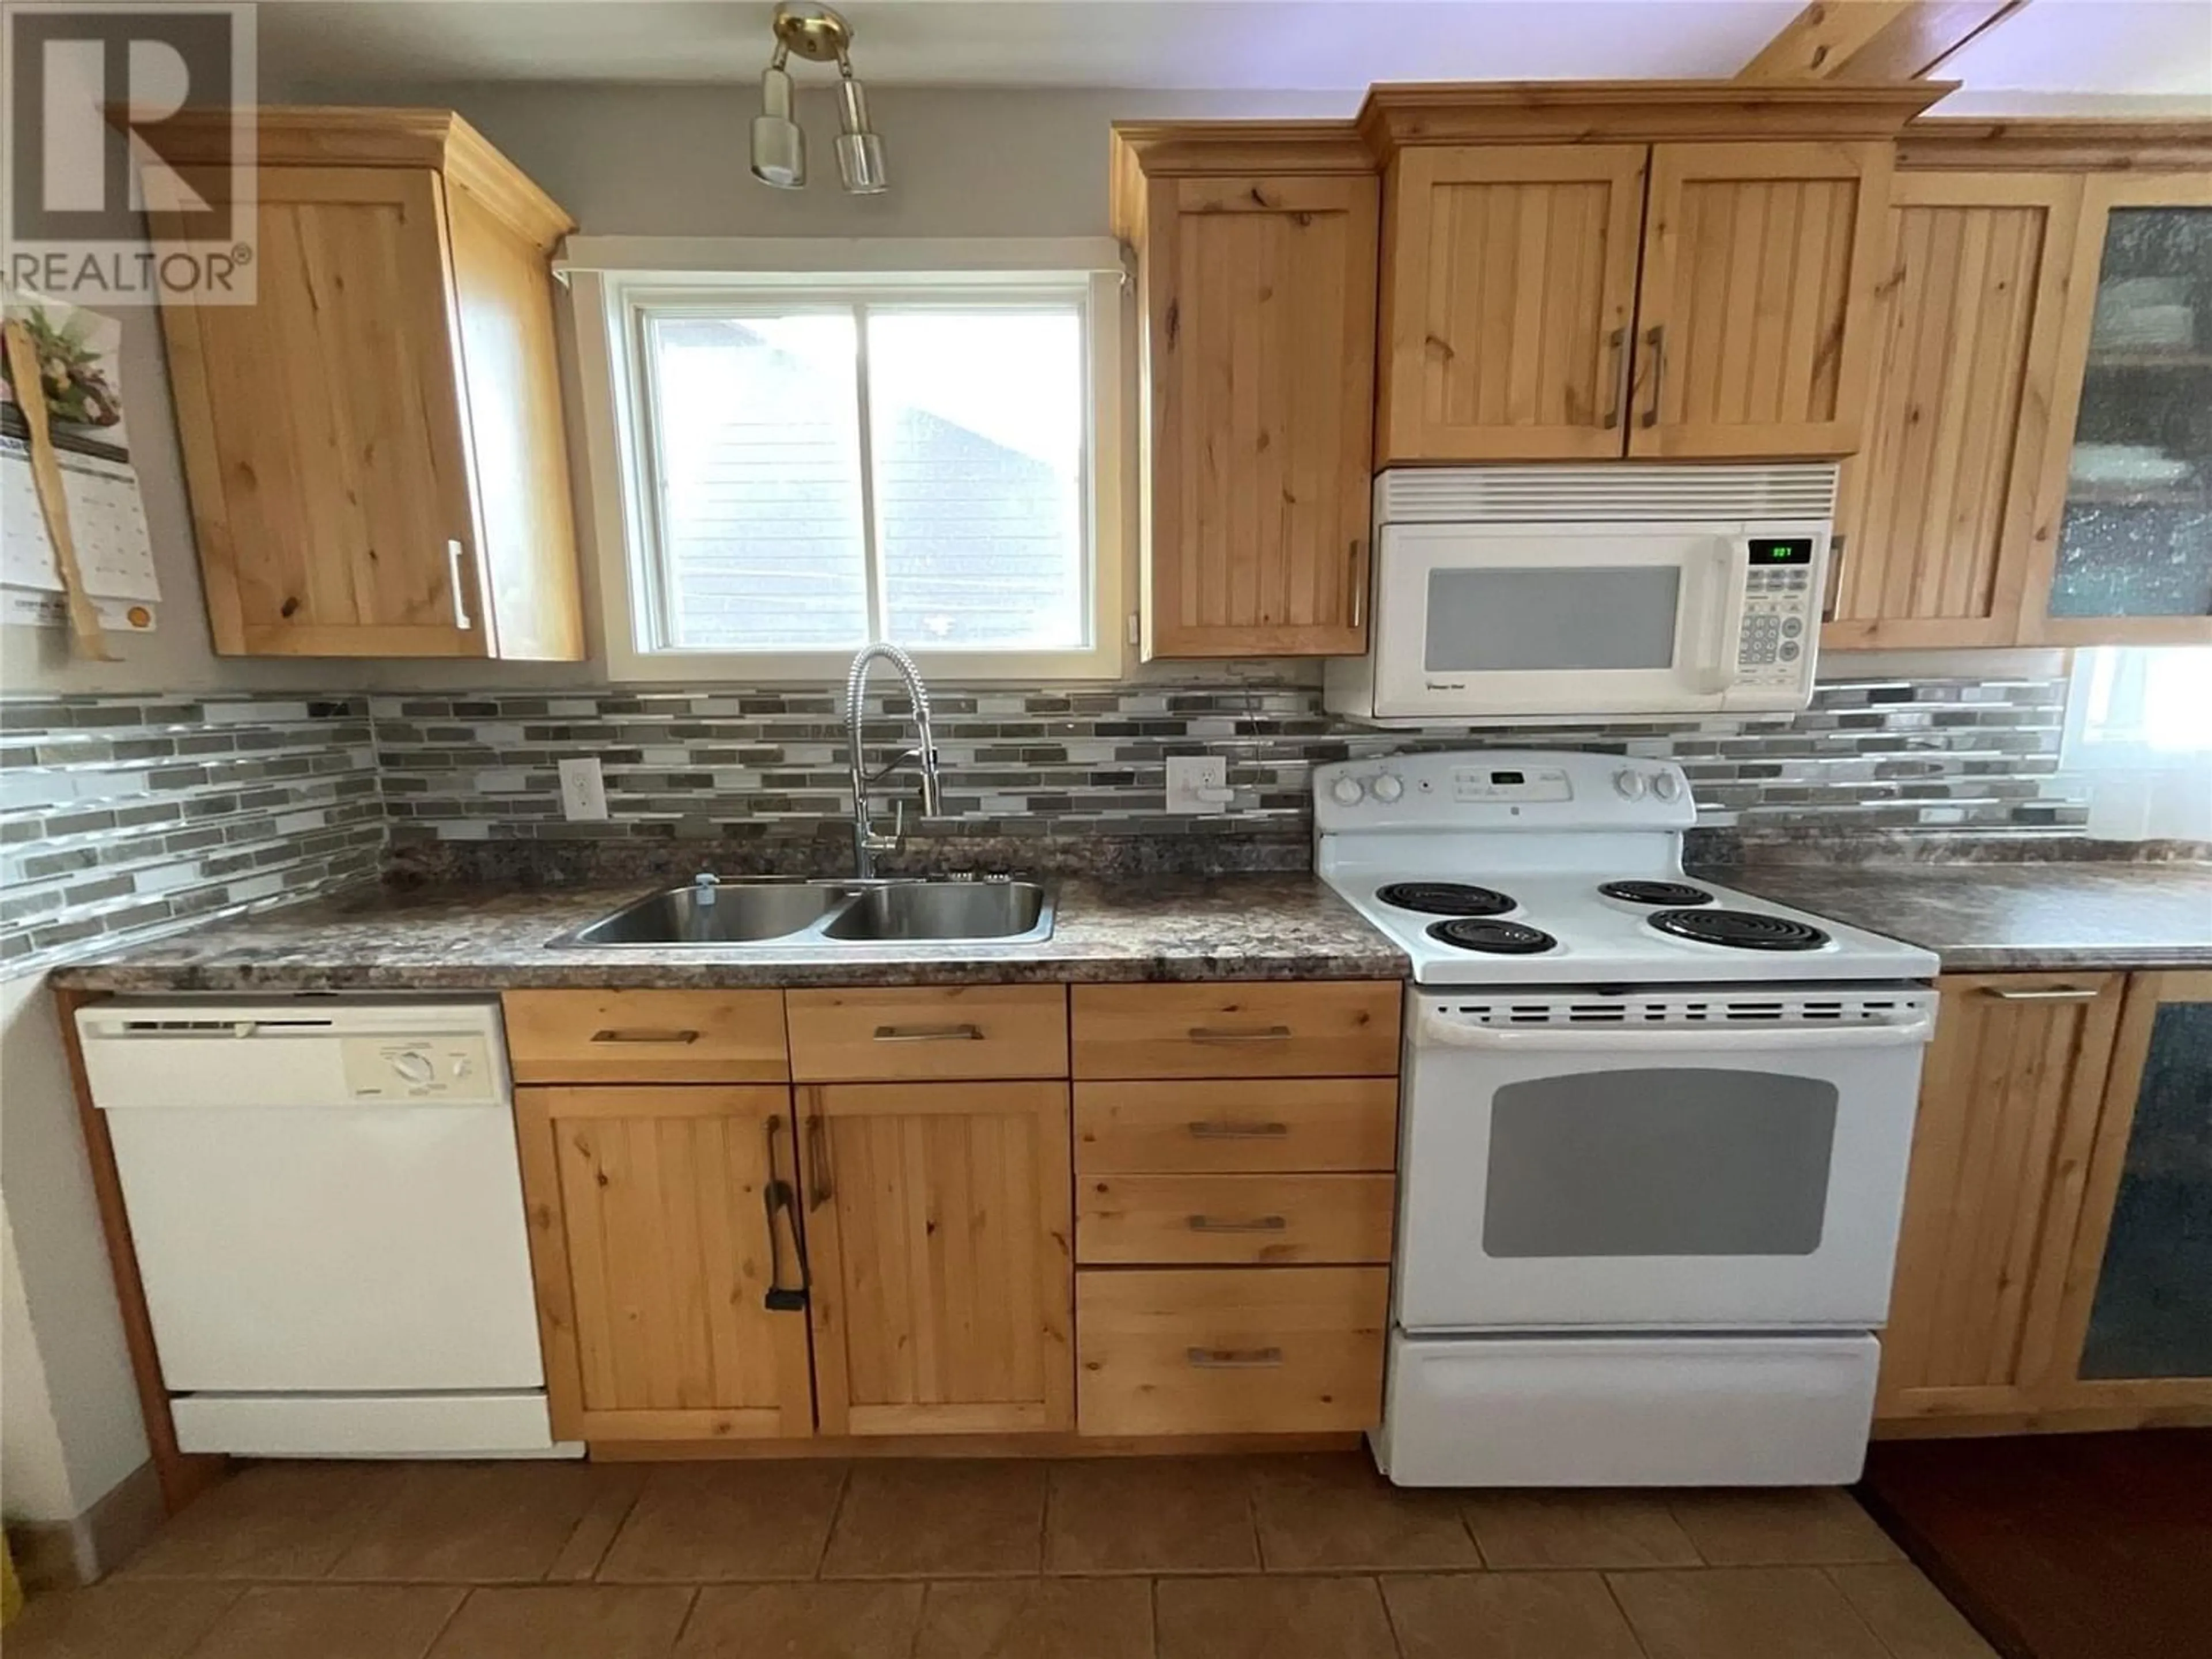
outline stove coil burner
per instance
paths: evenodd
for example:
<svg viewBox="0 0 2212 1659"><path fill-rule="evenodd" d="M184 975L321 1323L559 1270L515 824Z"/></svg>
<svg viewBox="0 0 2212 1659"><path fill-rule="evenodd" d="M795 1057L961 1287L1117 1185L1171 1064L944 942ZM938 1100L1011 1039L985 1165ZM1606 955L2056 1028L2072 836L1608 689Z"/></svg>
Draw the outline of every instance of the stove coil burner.
<svg viewBox="0 0 2212 1659"><path fill-rule="evenodd" d="M1829 935L1820 929L1795 920L1763 914L1721 909L1699 910L1668 909L1650 915L1648 924L1664 933L1702 943L1757 951L1794 951L1816 949L1828 942Z"/></svg>
<svg viewBox="0 0 2212 1659"><path fill-rule="evenodd" d="M1478 885L1443 882L1404 882L1387 884L1378 889L1376 896L1380 902L1397 908L1434 915L1468 918L1488 917L1501 915L1516 908L1517 901L1507 895Z"/></svg>
<svg viewBox="0 0 2212 1659"><path fill-rule="evenodd" d="M1557 940L1547 932L1517 922L1468 916L1434 923L1426 930L1430 937L1458 948L1492 954L1522 955L1540 953L1556 948Z"/></svg>
<svg viewBox="0 0 2212 1659"><path fill-rule="evenodd" d="M1636 903L1674 907L1710 904L1715 901L1713 894L1686 883L1644 880L1626 880L1602 884L1597 890L1607 898Z"/></svg>

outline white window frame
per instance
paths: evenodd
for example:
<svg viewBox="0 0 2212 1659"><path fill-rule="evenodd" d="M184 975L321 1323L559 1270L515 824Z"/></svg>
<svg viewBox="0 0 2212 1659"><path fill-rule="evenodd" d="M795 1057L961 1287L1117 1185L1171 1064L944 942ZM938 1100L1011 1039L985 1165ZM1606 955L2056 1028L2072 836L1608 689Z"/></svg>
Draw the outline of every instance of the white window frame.
<svg viewBox="0 0 2212 1659"><path fill-rule="evenodd" d="M1083 304L1087 378L1085 557L1090 581L1089 645L1061 650L991 651L896 639L933 678L978 681L1113 680L1122 674L1131 620L1126 590L1132 490L1126 460L1134 447L1125 425L1124 283L1118 248L1109 239L892 240L571 238L556 270L568 283L574 313L592 532L596 545L602 645L611 676L623 680L770 684L840 680L852 655L845 650L769 652L686 649L657 644L648 635L661 615L656 593L665 567L659 555L642 325L644 314L696 308L721 315L750 302L771 307L779 290L801 304L1077 296Z"/></svg>

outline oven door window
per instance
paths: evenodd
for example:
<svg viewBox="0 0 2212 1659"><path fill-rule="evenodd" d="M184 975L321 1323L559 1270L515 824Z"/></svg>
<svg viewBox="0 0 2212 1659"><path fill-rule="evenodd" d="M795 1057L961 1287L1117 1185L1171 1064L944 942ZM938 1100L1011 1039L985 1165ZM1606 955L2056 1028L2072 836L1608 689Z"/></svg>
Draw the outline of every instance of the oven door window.
<svg viewBox="0 0 2212 1659"><path fill-rule="evenodd" d="M1839 1094L1835 1085L1820 1079L1738 1069L1681 1067L1613 1070L1537 1079L1500 1086L1493 1097L1482 1247L1493 1258L1809 1255L1821 1244Z"/></svg>
<svg viewBox="0 0 2212 1659"><path fill-rule="evenodd" d="M1677 564L1644 564L1608 567L1498 568L1439 568L1429 572L1424 662L1426 672L1612 672L1665 670L1674 665L1682 570Z"/></svg>

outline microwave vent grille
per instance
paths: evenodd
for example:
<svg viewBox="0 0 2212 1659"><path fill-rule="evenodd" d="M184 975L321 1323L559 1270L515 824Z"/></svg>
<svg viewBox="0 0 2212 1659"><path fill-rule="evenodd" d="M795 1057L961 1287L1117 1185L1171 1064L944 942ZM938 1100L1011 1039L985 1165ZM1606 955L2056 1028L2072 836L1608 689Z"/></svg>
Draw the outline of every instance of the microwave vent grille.
<svg viewBox="0 0 2212 1659"><path fill-rule="evenodd" d="M1833 462L1781 465L1700 465L1619 464L1583 466L1547 465L1390 470L1377 478L1377 522L1480 524L1665 521L1827 520L1833 516L1838 469Z"/></svg>

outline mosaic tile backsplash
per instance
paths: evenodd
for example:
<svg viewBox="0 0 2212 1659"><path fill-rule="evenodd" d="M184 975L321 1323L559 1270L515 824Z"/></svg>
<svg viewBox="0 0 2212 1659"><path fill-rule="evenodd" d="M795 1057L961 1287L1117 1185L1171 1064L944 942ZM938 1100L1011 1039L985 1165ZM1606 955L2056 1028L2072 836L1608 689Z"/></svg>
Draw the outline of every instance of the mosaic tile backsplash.
<svg viewBox="0 0 2212 1659"><path fill-rule="evenodd" d="M0 963L10 972L198 919L307 895L375 875L388 842L366 698L154 696L0 701Z"/></svg>
<svg viewBox="0 0 2212 1659"><path fill-rule="evenodd" d="M2066 686L2055 678L2004 681L1847 681L1820 687L1812 709L1793 717L1483 732L1385 732L1341 724L1322 712L1317 688L1287 684L1117 685L1044 693L951 686L932 690L947 816L908 827L915 838L1227 836L1303 840L1310 834L1310 771L1317 763L1413 747L1565 746L1671 757L1685 764L1707 827L2060 829L2086 821L2085 805L2043 797L2041 780L2056 770ZM808 837L849 810L840 696L812 691L376 697L371 706L395 843L514 838ZM1225 755L1235 799L1216 814L1194 818L1162 811L1166 757L1201 752ZM611 819L567 823L561 817L556 762L587 753L602 758ZM912 739L902 696L875 697L868 732L876 761ZM913 787L902 775L877 792L879 811Z"/></svg>
<svg viewBox="0 0 2212 1659"><path fill-rule="evenodd" d="M553 876L611 854L701 855L700 841L717 842L726 868L763 867L813 842L842 842L848 798L839 694L823 691L505 693L466 696L120 697L0 701L0 965L18 970L222 912L283 901L376 875L389 854L441 873L483 873L459 854L530 842ZM1483 732L1380 732L1334 721L1312 687L1283 684L1128 684L1037 692L948 685L933 695L948 816L909 824L910 857L1068 869L1110 856L1118 869L1206 867L1208 846L1237 867L1304 867L1314 765L1411 747L1581 746L1680 759L1693 782L1705 828L1739 831L2079 831L2087 805L2042 793L2057 765L2065 687L2061 680L1844 681L1820 687L1812 709L1794 717ZM1206 817L1169 816L1161 807L1167 757L1200 752L1225 755L1235 801ZM572 823L561 818L556 763L579 754L602 759L611 818ZM878 697L868 731L877 758L910 738L903 699ZM882 805L912 788L902 776L883 788Z"/></svg>

